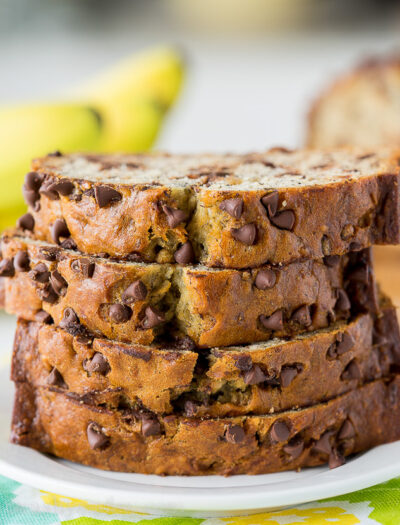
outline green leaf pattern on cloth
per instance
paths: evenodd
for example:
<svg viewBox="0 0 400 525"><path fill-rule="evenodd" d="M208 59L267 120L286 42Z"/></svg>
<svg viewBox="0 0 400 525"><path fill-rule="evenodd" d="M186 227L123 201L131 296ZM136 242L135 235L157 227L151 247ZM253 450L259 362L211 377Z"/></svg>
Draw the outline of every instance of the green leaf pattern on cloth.
<svg viewBox="0 0 400 525"><path fill-rule="evenodd" d="M400 525L400 478L356 492L317 502L308 503L291 508L239 517L213 518L204 519L185 517L164 517L130 511L109 506L93 504L85 501L37 490L0 476L0 525L129 525L133 524L140 525L341 525L350 525L363 524Z"/></svg>

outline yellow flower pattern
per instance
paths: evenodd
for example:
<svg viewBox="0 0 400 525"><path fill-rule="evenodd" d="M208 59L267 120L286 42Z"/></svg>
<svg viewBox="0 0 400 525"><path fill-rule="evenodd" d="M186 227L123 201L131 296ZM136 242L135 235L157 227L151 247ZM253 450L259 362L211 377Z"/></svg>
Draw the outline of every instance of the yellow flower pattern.
<svg viewBox="0 0 400 525"><path fill-rule="evenodd" d="M252 515L250 516L230 518L222 518L219 520L227 525L281 525L284 523L288 525L352 525L360 523L360 520L353 514L348 513L345 509L335 506L330 507L318 507L307 509L289 509ZM288 518L284 520L278 518Z"/></svg>

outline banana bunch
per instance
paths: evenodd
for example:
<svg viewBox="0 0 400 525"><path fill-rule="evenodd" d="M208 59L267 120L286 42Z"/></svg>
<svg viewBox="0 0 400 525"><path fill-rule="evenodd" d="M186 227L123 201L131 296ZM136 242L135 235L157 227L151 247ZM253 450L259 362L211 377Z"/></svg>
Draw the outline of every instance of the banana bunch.
<svg viewBox="0 0 400 525"><path fill-rule="evenodd" d="M176 99L182 83L184 70L182 58L174 49L162 48L128 58L109 70L100 74L72 92L68 102L48 104L34 104L0 107L0 202L0 230L13 225L26 208L20 192L24 176L29 169L31 159L59 149L63 152L83 151L102 152L124 151L135 152L147 150L152 146L163 121L166 112Z"/></svg>

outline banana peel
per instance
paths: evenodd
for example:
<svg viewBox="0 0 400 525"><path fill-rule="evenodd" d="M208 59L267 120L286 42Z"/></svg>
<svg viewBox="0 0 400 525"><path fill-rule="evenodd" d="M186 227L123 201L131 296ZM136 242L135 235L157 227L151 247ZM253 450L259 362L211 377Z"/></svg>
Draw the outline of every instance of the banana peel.
<svg viewBox="0 0 400 525"><path fill-rule="evenodd" d="M179 94L184 74L184 65L181 55L171 48L160 48L129 57L110 69L92 78L69 95L70 102L47 104L30 104L0 108L0 183L3 190L0 194L0 230L12 225L25 209L21 191L24 175L28 170L32 158L44 155L54 150L65 152L84 151L107 152L127 151L136 152L148 150L153 145L162 124L166 112Z"/></svg>

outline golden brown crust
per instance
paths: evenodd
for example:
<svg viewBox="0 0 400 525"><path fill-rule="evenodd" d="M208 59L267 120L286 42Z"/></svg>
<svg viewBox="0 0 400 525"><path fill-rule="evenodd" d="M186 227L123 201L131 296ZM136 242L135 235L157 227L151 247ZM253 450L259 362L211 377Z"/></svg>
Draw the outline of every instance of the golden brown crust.
<svg viewBox="0 0 400 525"><path fill-rule="evenodd" d="M4 237L2 245L3 258L14 265L14 275L6 278L5 295L5 310L28 320L43 320L44 311L49 314L57 326L61 325L73 334L89 332L96 335L122 341L149 344L161 336L176 330L190 337L197 346L206 348L248 343L310 331L328 326L333 319L348 318L350 305L353 314L363 311L376 312L375 284L373 278L369 249L331 259L296 262L283 267L266 267L255 270L210 269L203 267L132 263L121 263L89 256L19 237ZM131 285L139 281L145 286L145 294L127 305L124 295ZM53 290L52 279L56 271L64 281L60 294L50 294L50 303L43 294ZM164 321L156 322L151 328L146 325L148 307L162 314ZM121 320L112 316L112 308L121 308L130 314ZM337 300L343 289L351 299L347 305ZM66 322L66 314L72 308L77 322ZM21 272L20 254L27 254L27 263ZM283 317L272 325L268 320L274 315ZM93 270L88 278L88 266Z"/></svg>
<svg viewBox="0 0 400 525"><path fill-rule="evenodd" d="M112 182L113 168L118 174L126 163L126 157L107 158L99 156L48 158L36 160L31 167L37 174L36 182L28 184L28 200L31 204L30 212L34 219L34 232L38 239L63 242L65 237L83 252L92 254L105 253L121 258L136 255L146 261L173 262L180 247L190 240L195 253L186 254L183 261L190 262L194 259L208 266L238 268L255 267L266 264L284 264L303 258L320 258L326 255L346 253L355 246L363 248L376 244L394 244L400 242L399 219L399 178L398 153L394 151L367 155L361 151L292 152L276 148L265 153L242 156L222 156L203 167L201 157L196 163L197 168L183 173L189 181L186 185L163 185L159 177L155 183L127 184L122 177L120 182ZM173 165L185 162L185 157L139 156L133 158L137 164L130 162L134 181L135 169L141 173L142 165L164 158ZM256 165L251 175L266 171L268 182L240 186L240 173L249 171L249 165ZM269 209L260 201L276 187L277 205ZM242 206L227 213L223 203L230 199L240 199ZM63 235L54 235L54 223L65 220ZM67 193L47 190L60 183L68 183ZM178 221L171 217L171 210L180 210L188 218ZM98 195L98 191L105 186L115 192L105 198ZM97 178L85 180L85 169L92 174L95 165ZM282 186L281 177L290 178L290 184ZM313 182L307 186L307 177ZM331 178L334 182L323 183Z"/></svg>
<svg viewBox="0 0 400 525"><path fill-rule="evenodd" d="M322 464L328 461L332 467L342 464L342 457L400 438L400 376L390 379L373 382L325 403L300 410L265 416L249 416L205 420L171 416L164 417L159 420L150 419L128 411L112 411L81 404L63 394L43 389L34 389L27 383L17 383L11 438L12 442L100 469L163 475L254 474L274 472Z"/></svg>
<svg viewBox="0 0 400 525"><path fill-rule="evenodd" d="M213 349L199 355L196 351L128 345L97 338L89 344L78 336L74 337L62 330L41 324L19 320L15 338L12 366L12 381L28 382L35 387L53 386L72 393L88 404L104 404L109 407L128 406L164 414L175 413L201 417L213 417L270 413L314 404L337 396L355 388L360 384L388 375L393 368L400 363L400 339L395 310L390 306L384 306L380 317L374 323L369 315L365 314L348 323L341 322L336 326L287 341L279 340L250 346Z"/></svg>

